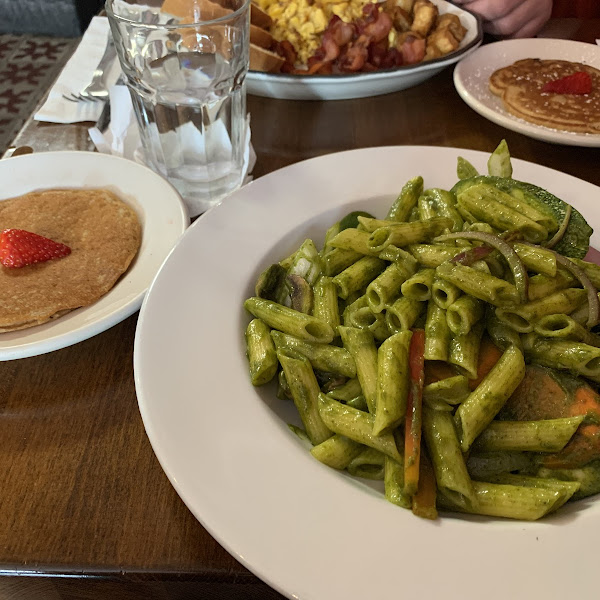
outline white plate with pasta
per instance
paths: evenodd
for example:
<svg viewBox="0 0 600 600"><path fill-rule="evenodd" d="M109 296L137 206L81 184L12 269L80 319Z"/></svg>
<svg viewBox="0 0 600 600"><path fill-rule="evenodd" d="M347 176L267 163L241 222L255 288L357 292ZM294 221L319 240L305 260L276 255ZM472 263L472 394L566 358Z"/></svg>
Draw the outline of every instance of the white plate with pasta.
<svg viewBox="0 0 600 600"><path fill-rule="evenodd" d="M250 183L201 218L186 232L159 272L143 302L136 336L134 366L139 406L150 441L163 468L177 492L197 519L233 556L264 581L289 598L320 600L377 598L395 594L472 599L537 598L596 597L594 570L596 530L600 523L600 502L593 497L567 504L556 513L534 523L445 512L435 521L423 520L385 500L380 482L350 477L315 460L287 423L300 424L294 404L277 398L275 384L257 388L250 385L244 331L250 318L243 308L244 300L254 294L255 280L268 265L289 255L308 237L321 244L327 229L350 211L363 210L383 219L405 182L421 174L427 187L451 188L456 182L457 156L462 156L484 172L489 154L449 148L403 146L363 149L324 156L292 165ZM595 185L538 165L513 159L514 178L542 186L575 207L595 226L593 199L600 191ZM600 235L592 234L591 245L600 247Z"/></svg>

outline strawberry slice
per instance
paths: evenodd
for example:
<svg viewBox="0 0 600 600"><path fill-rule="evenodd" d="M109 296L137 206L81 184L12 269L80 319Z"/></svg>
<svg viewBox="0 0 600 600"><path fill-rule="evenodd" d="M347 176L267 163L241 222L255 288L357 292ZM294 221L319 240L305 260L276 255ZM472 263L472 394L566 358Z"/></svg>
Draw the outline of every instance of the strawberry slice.
<svg viewBox="0 0 600 600"><path fill-rule="evenodd" d="M17 268L66 256L71 253L71 249L64 244L56 242L52 240L34 233L19 229L5 229L0 235L0 263L6 267L13 268Z"/></svg>
<svg viewBox="0 0 600 600"><path fill-rule="evenodd" d="M577 71L577 72L559 79L547 82L542 88L542 92L546 92L562 94L570 94L581 95L590 93L592 89L592 81L589 73L582 71Z"/></svg>

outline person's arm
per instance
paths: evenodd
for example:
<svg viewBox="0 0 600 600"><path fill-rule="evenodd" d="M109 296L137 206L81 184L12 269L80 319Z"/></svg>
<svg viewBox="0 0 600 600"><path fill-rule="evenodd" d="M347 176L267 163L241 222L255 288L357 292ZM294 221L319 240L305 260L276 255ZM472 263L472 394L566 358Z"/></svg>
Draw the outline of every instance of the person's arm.
<svg viewBox="0 0 600 600"><path fill-rule="evenodd" d="M552 10L552 0L454 0L454 3L481 16L484 22L484 30L490 34L505 37L517 38L532 37L536 35L550 18Z"/></svg>

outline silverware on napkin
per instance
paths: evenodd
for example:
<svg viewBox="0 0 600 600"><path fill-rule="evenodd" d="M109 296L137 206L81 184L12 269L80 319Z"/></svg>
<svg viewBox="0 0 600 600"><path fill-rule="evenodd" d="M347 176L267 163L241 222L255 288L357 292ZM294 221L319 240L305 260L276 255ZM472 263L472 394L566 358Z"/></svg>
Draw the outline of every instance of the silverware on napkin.
<svg viewBox="0 0 600 600"><path fill-rule="evenodd" d="M116 56L116 48L112 36L109 31L106 47L104 53L94 72L91 82L82 90L77 94L62 95L64 98L75 102L82 101L89 101L104 100L108 98L108 89L106 83L105 78Z"/></svg>

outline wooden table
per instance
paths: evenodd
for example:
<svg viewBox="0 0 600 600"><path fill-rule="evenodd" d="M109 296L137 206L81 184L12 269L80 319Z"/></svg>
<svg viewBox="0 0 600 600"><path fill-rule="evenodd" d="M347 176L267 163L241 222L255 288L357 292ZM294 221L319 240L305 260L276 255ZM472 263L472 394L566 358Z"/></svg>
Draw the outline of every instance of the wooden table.
<svg viewBox="0 0 600 600"><path fill-rule="evenodd" d="M132 356L137 314L105 332L74 346L42 356L0 363L0 571L6 575L37 575L41 578L0 578L0 597L55 598L282 598L245 569L204 530L180 500L161 469L148 442L138 410L133 379ZM600 185L600 149L552 145L504 129L479 116L460 99L452 84L452 68L435 77L412 89L380 97L336 102L297 102L248 97L248 106L252 116L252 139L258 158L254 173L256 177L303 159L346 149L385 145L435 145L491 151L505 137L513 156L551 167ZM14 143L31 145L37 151L71 148L91 149L84 125L60 126L29 122ZM551 32L593 43L600 34L600 20L551 22ZM46 578L57 574L71 579Z"/></svg>

